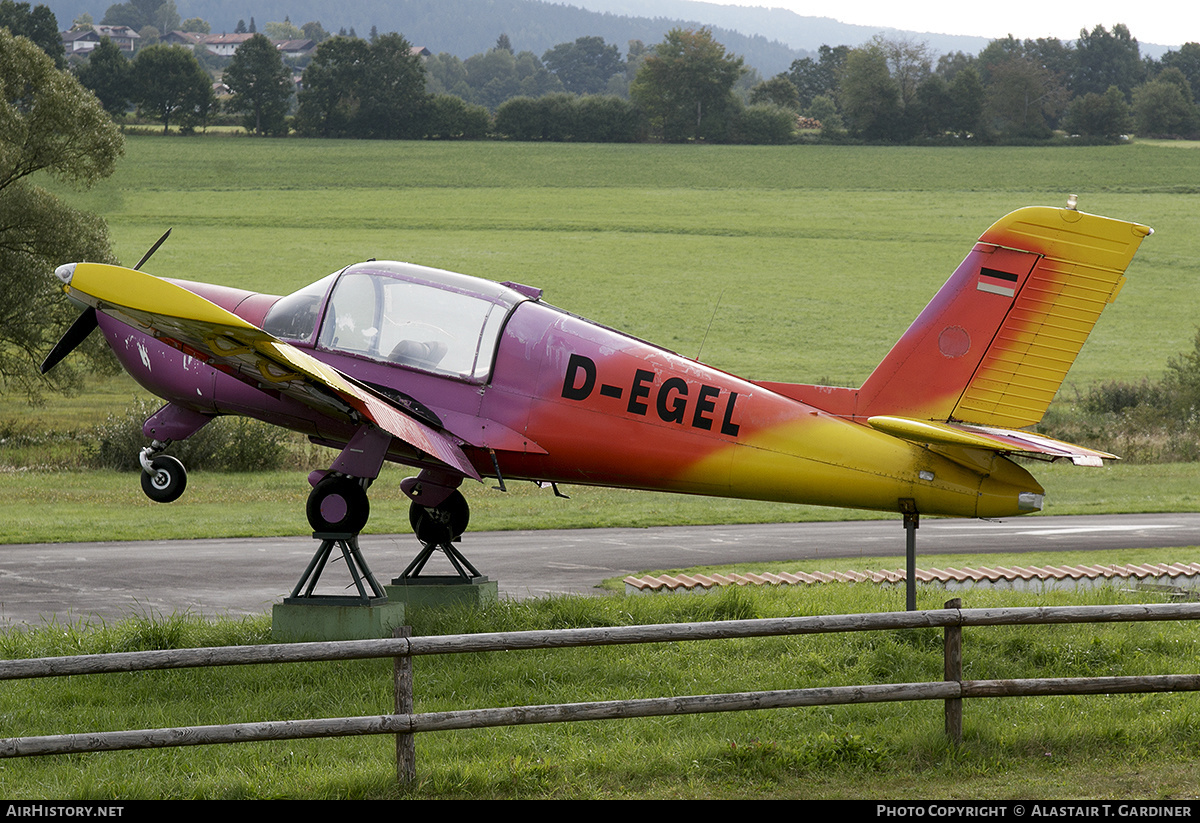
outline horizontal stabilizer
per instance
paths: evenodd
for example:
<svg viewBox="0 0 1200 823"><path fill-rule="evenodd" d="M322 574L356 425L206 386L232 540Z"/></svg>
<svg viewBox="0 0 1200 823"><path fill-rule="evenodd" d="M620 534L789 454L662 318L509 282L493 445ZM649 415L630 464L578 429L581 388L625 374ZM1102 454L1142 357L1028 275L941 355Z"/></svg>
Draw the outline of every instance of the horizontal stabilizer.
<svg viewBox="0 0 1200 823"><path fill-rule="evenodd" d="M1067 458L1077 465L1088 466L1101 466L1103 459L1118 459L1115 455L1064 442L1025 431L937 422L887 416L873 416L867 420L874 429L911 442L929 445L982 449L1005 454L1013 454L1054 459Z"/></svg>

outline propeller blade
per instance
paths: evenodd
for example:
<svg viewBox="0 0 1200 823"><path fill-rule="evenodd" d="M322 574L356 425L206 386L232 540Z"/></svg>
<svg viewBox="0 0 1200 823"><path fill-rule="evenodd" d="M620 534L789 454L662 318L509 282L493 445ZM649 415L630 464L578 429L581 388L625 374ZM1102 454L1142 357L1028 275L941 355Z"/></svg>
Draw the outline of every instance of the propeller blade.
<svg viewBox="0 0 1200 823"><path fill-rule="evenodd" d="M63 335L45 359L41 365L41 373L45 374L56 365L73 350L86 339L89 334L99 325L95 308L88 307L79 316Z"/></svg>
<svg viewBox="0 0 1200 823"><path fill-rule="evenodd" d="M170 234L172 229L169 228L148 250L133 268L135 270L139 270L167 239Z"/></svg>

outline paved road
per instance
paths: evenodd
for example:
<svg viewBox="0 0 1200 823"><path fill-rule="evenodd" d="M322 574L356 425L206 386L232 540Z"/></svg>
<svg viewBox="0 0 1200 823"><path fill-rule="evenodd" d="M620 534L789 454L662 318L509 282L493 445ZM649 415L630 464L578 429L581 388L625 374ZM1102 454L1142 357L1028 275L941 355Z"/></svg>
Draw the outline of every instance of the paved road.
<svg viewBox="0 0 1200 823"><path fill-rule="evenodd" d="M24 623L114 620L136 613L157 615L187 612L206 616L260 614L291 593L317 546L308 536L285 538L9 545L0 547L0 627ZM499 581L502 596L520 597L559 593L593 593L599 581L651 569L829 557L895 558L894 568L903 568L904 534L899 519L891 521L633 529L468 533L460 548L481 572ZM1152 514L1144 515L1018 518L1002 522L924 519L917 534L918 558L939 553L1051 552L1128 548L1200 546L1200 514ZM369 565L381 583L402 572L419 547L412 535L365 535L360 542ZM350 582L343 568L331 566L322 577L322 584ZM448 571L440 557L429 564L428 573Z"/></svg>

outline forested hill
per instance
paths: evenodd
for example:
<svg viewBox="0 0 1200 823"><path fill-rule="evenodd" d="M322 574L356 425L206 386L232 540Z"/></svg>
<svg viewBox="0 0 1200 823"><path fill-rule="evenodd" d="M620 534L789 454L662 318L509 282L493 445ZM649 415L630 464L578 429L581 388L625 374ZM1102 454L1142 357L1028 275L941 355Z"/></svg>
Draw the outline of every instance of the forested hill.
<svg viewBox="0 0 1200 823"><path fill-rule="evenodd" d="M414 45L424 46L434 53L448 52L464 59L494 47L500 33L507 34L515 50L541 55L554 46L584 36L599 36L625 53L629 41L636 38L649 46L662 40L667 31L678 26L710 25L716 40L766 77L787 70L794 60L809 54L760 35L748 36L693 17L689 19L648 18L590 11L574 6L530 0L357 0L351 3L322 0L174 0L181 18L199 17L209 22L213 32L233 31L240 18L248 23L252 16L260 29L267 22L288 19L295 25L317 20L330 32L353 28L358 36L366 37L374 25L379 32L399 31ZM80 12L87 12L98 22L114 0L39 0L53 10L63 30Z"/></svg>

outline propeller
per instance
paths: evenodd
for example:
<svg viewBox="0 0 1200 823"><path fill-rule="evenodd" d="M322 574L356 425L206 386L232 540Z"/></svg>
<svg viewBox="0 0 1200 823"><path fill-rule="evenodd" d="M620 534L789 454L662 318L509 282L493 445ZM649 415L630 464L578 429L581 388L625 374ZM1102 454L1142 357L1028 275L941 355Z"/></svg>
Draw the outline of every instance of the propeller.
<svg viewBox="0 0 1200 823"><path fill-rule="evenodd" d="M98 317L95 308L87 306L59 340L41 364L40 371L43 375L48 372L85 340L98 325ZM169 237L172 229L168 229L147 251L133 268L138 271Z"/></svg>

